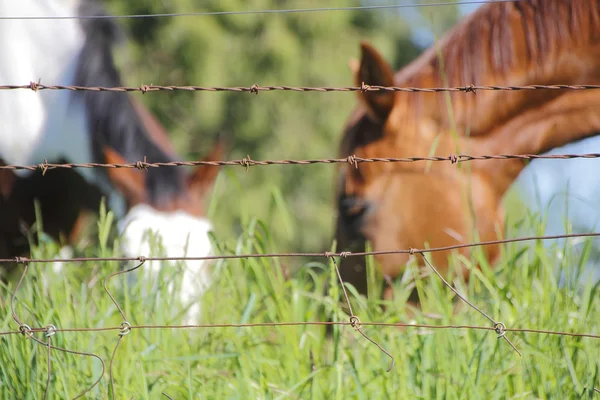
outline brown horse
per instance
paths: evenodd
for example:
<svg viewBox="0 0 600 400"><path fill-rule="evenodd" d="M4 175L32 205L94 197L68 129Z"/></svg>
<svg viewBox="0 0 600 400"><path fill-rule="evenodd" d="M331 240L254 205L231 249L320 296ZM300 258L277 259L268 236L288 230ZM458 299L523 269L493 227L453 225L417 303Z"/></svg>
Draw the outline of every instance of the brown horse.
<svg viewBox="0 0 600 400"><path fill-rule="evenodd" d="M376 157L447 156L460 153L480 155L489 154L526 153L539 154L600 132L600 91L529 90L525 91L480 91L476 93L416 93L377 91L359 92L360 103L345 127L341 148L341 156ZM364 42L361 46L362 59L354 64L356 85L427 87L482 85L573 84L600 84L600 1L558 0L524 0L517 2L485 5L458 24L433 47L395 74L390 66L374 48ZM424 163L364 163L355 168L348 165L341 166L338 193L338 217L336 235L340 251L356 251L364 248L365 241L371 241L374 250L383 250L449 246L480 240L493 240L502 237L504 216L501 199L526 165L520 160L493 160L454 165L448 162ZM362 293L366 293L365 259L349 257L342 260L341 269L344 280L352 284ZM409 259L408 253L375 257L383 273L390 278L398 277ZM431 253L430 258L442 274L447 273L449 251ZM499 254L498 246L488 246L483 249L489 261L494 262Z"/></svg>

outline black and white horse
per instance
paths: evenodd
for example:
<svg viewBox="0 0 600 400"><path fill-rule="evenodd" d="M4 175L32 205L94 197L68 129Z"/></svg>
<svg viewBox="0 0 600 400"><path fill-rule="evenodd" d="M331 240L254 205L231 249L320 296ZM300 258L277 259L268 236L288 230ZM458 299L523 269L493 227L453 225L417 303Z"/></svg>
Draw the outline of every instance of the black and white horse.
<svg viewBox="0 0 600 400"><path fill-rule="evenodd" d="M151 168L146 171L131 169L102 169L51 170L42 177L40 171L0 171L0 252L9 257L22 250L23 237L21 225L31 226L34 222L33 198L37 198L41 205L44 230L57 240L62 234L72 239L77 233L85 216L97 212L102 196L107 196L109 208L116 214L124 254L128 256L153 255L146 233L150 230L160 235L166 256L184 256L189 246L188 256L206 256L212 252L208 234L213 225L204 215L204 201L217 175L217 167L200 166L190 174L181 168ZM50 163L65 162L75 163L98 162L119 163L136 161L161 162L179 160L173 149L163 128L146 109L129 94L110 92L76 92L60 90L16 91L0 91L0 163L30 165L46 161ZM113 48L122 34L112 19L2 19L0 23L0 84L26 84L32 81L48 84L90 86L123 86L113 58ZM96 0L28 0L0 2L0 16L6 17L106 15ZM188 316L192 319L197 318L199 307L196 300L210 281L208 266L201 262L186 262L180 300L193 303ZM209 157L217 160L222 153L221 146L217 146ZM159 263L148 263L146 267L155 273L160 268Z"/></svg>

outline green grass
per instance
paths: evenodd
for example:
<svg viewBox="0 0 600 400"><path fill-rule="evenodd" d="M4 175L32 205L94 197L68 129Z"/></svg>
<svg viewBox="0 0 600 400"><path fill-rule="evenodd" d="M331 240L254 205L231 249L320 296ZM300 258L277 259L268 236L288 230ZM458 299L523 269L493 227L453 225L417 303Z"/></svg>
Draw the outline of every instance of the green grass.
<svg viewBox="0 0 600 400"><path fill-rule="evenodd" d="M529 333L507 333L524 357L520 357L493 332L462 329L363 327L363 331L395 357L395 367L388 373L389 359L349 326L335 326L329 337L324 326L274 326L256 327L172 329L135 329L121 339L113 364L116 399L164 399L163 392L174 399L190 398L257 399L335 399L414 398L419 399L594 398L593 386L600 387L600 341L590 338L563 337ZM588 283L582 288L558 285L557 266L575 275L585 261L591 246L582 251L545 248L541 242L505 246L502 261L494 268L484 265L467 284L454 279L455 286L481 309L507 326L584 333L600 333L600 299L597 288ZM331 263L308 261L284 277L288 259L256 259L223 260L215 264L215 283L206 294L203 303L203 323L226 324L303 321L348 321ZM55 275L50 264L32 264L17 295L16 314L31 327L116 327L123 319L103 288L103 280L122 266L115 262L67 263L64 274ZM42 399L46 388L48 349L21 335L0 336L0 391L2 398ZM131 278L142 275L140 270L112 278L107 285L118 300L132 325L178 325L185 308L166 292L166 284L179 276L173 267L159 277L160 288L154 291ZM412 317L415 323L490 326L487 320L469 307L458 307L454 294L438 280L432 277L415 282L423 299L423 310ZM102 373L98 359L52 351L49 398L72 398L92 384ZM52 345L97 355L105 361L106 369L101 381L85 398L110 398L109 363L118 339L118 330L99 332L59 332L52 337ZM407 283L398 283L395 288L396 302L385 302L351 296L355 313L364 321L409 322L404 305ZM267 225L251 219L236 242L215 242L223 254L278 252ZM112 222L105 214L100 224L98 245L79 248L77 255L100 256L118 255L116 239L107 233ZM0 290L0 331L19 330L11 315L10 300L15 281ZM42 236L41 244L33 249L34 258L55 257L59 248ZM380 279L370 262L371 291L377 295ZM540 222L523 215L511 227ZM470 267L472 260L457 257L454 264ZM325 297L325 287L333 282L333 290ZM46 342L42 332L34 336ZM46 288L41 276L49 281Z"/></svg>

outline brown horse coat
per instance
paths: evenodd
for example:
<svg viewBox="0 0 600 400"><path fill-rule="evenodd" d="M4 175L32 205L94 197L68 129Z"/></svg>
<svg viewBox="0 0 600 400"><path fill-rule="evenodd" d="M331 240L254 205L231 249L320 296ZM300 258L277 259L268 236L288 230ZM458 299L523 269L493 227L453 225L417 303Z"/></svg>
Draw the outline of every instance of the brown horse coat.
<svg viewBox="0 0 600 400"><path fill-rule="evenodd" d="M600 90L528 90L524 91L480 91L476 93L443 93L369 92L359 93L360 103L345 127L341 148L341 156L376 157L446 156L461 153L472 154L541 153L600 132ZM512 3L496 3L483 6L460 23L417 59L395 74L389 65L373 47L363 42L361 62L355 67L355 83L384 86L428 87L481 85L576 84L600 84L600 1L558 0L525 0ZM449 163L364 163L355 168L348 165L341 166L338 193L339 212L336 233L340 251L355 251L364 247L365 239L371 242L375 250L382 250L448 246L478 240L492 240L502 236L504 213L501 204L502 197L526 164L518 160L472 162L456 165ZM344 279L366 294L364 259L351 257L343 260L341 268ZM383 273L392 278L400 275L409 257L406 253L376 257ZM438 252L430 256L443 273L448 265L448 252ZM500 254L497 246L487 246L484 251L492 262Z"/></svg>

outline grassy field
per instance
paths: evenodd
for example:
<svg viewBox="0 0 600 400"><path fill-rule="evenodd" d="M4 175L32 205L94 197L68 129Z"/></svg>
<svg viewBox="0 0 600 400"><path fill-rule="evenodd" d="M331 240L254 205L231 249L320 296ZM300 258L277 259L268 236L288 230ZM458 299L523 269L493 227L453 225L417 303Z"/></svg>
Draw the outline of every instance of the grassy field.
<svg viewBox="0 0 600 400"><path fill-rule="evenodd" d="M387 373L390 359L349 325L335 325L329 335L324 325L291 326L166 328L136 328L119 339L119 330L63 332L51 336L51 345L88 354L84 356L51 349L49 386L48 381L48 348L19 334L0 335L0 398L9 399L73 398L101 379L83 398L110 399L573 399L600 398L600 357L600 339L531 333L506 333L522 357L492 331L459 328L444 329L363 326L363 332L394 356L395 367ZM269 24L267 57L283 65L270 69L255 61L258 47L250 44L252 24L245 30L235 23L174 25L137 30L147 37L171 38L161 47L153 40L128 55L140 59L130 83L153 82L234 86L256 82L345 86L352 80L349 72L340 73L349 56L357 56L357 40L331 33L333 16L313 20L317 47L292 38L284 24ZM292 97L259 96L234 98L237 94L198 94L192 102L186 92L179 96L147 98L143 100L159 108L179 149L202 149L204 136L195 132L235 131L238 143L230 158L314 158L335 156L341 123L348 116L354 97ZM273 253L292 249L313 250L331 236L333 224L332 202L334 171L331 165L257 168L248 173L240 167L226 169L219 177L208 213L222 233L213 239L219 254ZM538 241L505 245L500 263L474 271L468 284L452 278L451 283L480 309L509 328L524 328L600 335L600 297L594 281L577 285L584 266L594 251L591 240L569 248ZM214 283L202 299L202 324L219 324L348 321L339 284L330 260L254 258L215 262ZM15 297L15 314L30 327L85 328L119 327L123 318L102 285L109 275L136 263L90 262L65 264L62 272L56 272L51 263L31 264ZM436 276L396 282L394 302L377 301L381 281L372 262L368 267L373 298L358 298L349 287L354 312L364 322L491 326L487 319L462 303ZM168 283L181 284L177 268L168 268L154 281L140 282L141 270L111 278L108 285L132 325L179 325L185 309L167 290ZM103 215L90 240L75 247L75 256L104 257L121 256L111 216ZM18 331L11 304L20 270L6 286L0 286L0 332ZM520 232L542 233L540 219L513 211L521 209L509 200L509 238ZM35 258L54 258L60 248L41 234L31 256ZM421 310L406 310L407 288L416 286L423 301ZM470 268L474 260L455 257L453 267ZM349 33L345 14L336 14L340 32ZM142 3L117 1L115 7L137 7ZM199 50L198 43L206 43L218 57ZM230 62L240 53L253 62ZM362 27L352 35L370 38ZM43 342L48 340L41 332L33 336ZM307 55L316 62L299 63ZM394 45L386 38L389 55ZM161 8L163 2L145 2ZM278 74L264 76L267 70Z"/></svg>
<svg viewBox="0 0 600 400"><path fill-rule="evenodd" d="M349 326L335 326L329 336L324 326L291 326L166 329L135 329L121 339L112 364L116 399L203 398L250 399L341 399L346 398L495 399L518 398L560 399L600 397L592 388L600 386L600 342L596 339L528 333L507 333L522 354L522 358L492 331L464 329L431 329L364 326L363 331L395 357L395 368L386 373L390 359ZM455 279L452 283L478 307L510 328L526 328L600 334L600 295L590 281L582 287L559 283L557 268L576 278L589 253L590 245L579 251L545 247L541 241L505 246L502 260L493 270L485 265L467 285ZM285 276L287 259L240 259L215 263L215 282L203 300L203 323L228 324L303 321L347 321L331 262L308 260ZM66 264L64 273L56 274L50 264L32 264L16 297L16 315L33 328L52 324L59 328L80 327L118 327L123 319L102 286L105 278L123 266L116 262ZM439 281L432 277L415 281L424 299L423 308L409 320L404 305L407 283L397 282L394 303L356 298L350 289L354 311L363 321L406 322L439 325L474 325L490 327L489 322L474 310L459 304L454 294ZM0 335L0 391L2 399L43 399L47 380L48 348L20 335ZM131 279L139 272L113 277L108 284L132 325L178 325L185 308L166 292L166 284L179 276L174 268L168 268L158 280L160 288L154 291ZM90 386L102 373L101 363L97 358L52 351L49 398L72 398ZM51 338L53 345L100 356L107 367L101 380L84 398L111 398L109 372L110 360L119 337L117 330L98 332L59 332ZM278 251L267 225L250 218L236 243L215 243L226 254ZM75 254L101 257L115 255L118 242L108 233L112 221L105 217L99 222L98 245L78 248ZM19 330L11 315L10 298L16 282L0 290L0 331ZM55 257L59 248L42 238L41 244L34 249L33 257ZM534 225L534 219L521 217L510 226ZM472 260L457 258L455 265L469 266ZM329 296L324 296L326 284L334 284ZM34 334L40 341L47 341L42 332ZM370 265L373 283L378 277Z"/></svg>

